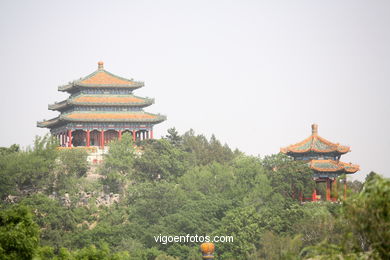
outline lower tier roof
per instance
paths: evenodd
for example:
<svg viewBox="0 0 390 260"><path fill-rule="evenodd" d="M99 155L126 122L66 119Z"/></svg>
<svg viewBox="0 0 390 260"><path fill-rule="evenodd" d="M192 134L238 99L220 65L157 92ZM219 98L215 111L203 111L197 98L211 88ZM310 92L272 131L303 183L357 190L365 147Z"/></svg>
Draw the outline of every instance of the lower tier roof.
<svg viewBox="0 0 390 260"><path fill-rule="evenodd" d="M45 120L37 123L37 127L43 127L52 128L61 124L68 122L123 122L146 123L153 123L157 124L166 120L165 116L157 114L153 114L142 111L133 112L125 111L127 112L113 111L74 111L70 113L63 114L58 117L49 120Z"/></svg>
<svg viewBox="0 0 390 260"><path fill-rule="evenodd" d="M63 110L71 105L84 106L130 106L145 107L150 105L154 103L153 99L146 98L142 98L137 96L131 95L122 95L100 94L80 94L82 95L75 96L61 102L49 105L49 109L54 110Z"/></svg>
<svg viewBox="0 0 390 260"><path fill-rule="evenodd" d="M359 171L359 165L356 165L339 161L331 160L311 160L309 164L310 168L318 172L328 172L346 174L350 174Z"/></svg>

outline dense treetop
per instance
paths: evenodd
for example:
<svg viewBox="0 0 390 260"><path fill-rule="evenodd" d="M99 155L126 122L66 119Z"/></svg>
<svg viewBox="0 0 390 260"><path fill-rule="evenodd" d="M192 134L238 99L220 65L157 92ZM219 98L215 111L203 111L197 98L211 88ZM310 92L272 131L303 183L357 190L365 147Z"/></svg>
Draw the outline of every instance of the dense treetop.
<svg viewBox="0 0 390 260"><path fill-rule="evenodd" d="M309 197L316 184L311 180L312 173L305 163L295 161L281 154L267 156L263 158L248 156L237 150L233 151L213 136L209 139L191 130L181 135L173 127L161 140L147 140L134 144L131 137L124 134L121 141L112 142L103 164L95 169L86 163L87 154L82 150L57 150L55 141L47 136L36 139L34 147L23 151L16 145L0 149L0 259L196 259L200 259L199 243L156 243L154 236L167 235L234 236L234 243L216 243L216 254L219 259L302 259L306 258L327 259L385 259L389 257L390 225L390 181L372 172L363 183L357 182L349 183L348 199L339 203L300 203L297 194L301 193ZM117 194L119 199L113 203L105 205L96 202ZM321 193L325 189L320 185L316 187ZM91 173L100 178L92 178Z"/></svg>

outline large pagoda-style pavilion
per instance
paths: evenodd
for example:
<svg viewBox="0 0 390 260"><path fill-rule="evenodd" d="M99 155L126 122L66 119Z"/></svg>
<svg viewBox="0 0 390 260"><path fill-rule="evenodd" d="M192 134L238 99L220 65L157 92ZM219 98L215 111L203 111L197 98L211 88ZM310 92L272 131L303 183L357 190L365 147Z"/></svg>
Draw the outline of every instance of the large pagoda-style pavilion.
<svg viewBox="0 0 390 260"><path fill-rule="evenodd" d="M99 62L97 70L89 75L66 85L58 87L59 91L66 92L70 94L69 98L63 101L49 105L49 110L58 110L61 114L57 117L49 120L45 120L37 123L38 127L49 128L52 135L57 136L61 146L65 147L86 146L98 146L102 147L113 139L121 139L123 133L128 132L132 135L134 141L153 138L153 126L165 120L166 116L144 112L143 108L149 106L154 103L153 99L139 97L134 95L133 91L144 86L144 83L120 77L113 74L105 70L103 66L103 62Z"/></svg>
<svg viewBox="0 0 390 260"><path fill-rule="evenodd" d="M323 138L318 135L318 126L315 124L312 125L312 134L304 140L300 142L281 149L281 152L294 158L294 160L300 160L307 161L310 167L313 171L313 178L316 183L326 182L326 201L333 201L337 200L337 177L346 174L353 174L359 170L359 166L349 163L341 162L340 159L342 155L350 152L350 147L341 145L337 143L333 143ZM311 200L315 202L318 198L316 189L314 189ZM346 195L346 181L344 178L344 198ZM330 197L333 192L334 198Z"/></svg>

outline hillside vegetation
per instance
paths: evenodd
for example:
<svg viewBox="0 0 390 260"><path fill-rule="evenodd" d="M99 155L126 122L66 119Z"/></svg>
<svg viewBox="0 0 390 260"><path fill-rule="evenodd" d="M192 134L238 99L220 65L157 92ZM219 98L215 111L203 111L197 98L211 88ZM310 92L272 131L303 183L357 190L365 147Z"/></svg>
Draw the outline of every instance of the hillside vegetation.
<svg viewBox="0 0 390 260"><path fill-rule="evenodd" d="M293 161L282 154L259 157L248 156L237 150L233 151L226 145L222 145L213 135L209 141L202 135L197 135L191 130L181 135L174 129L170 129L166 137L158 140L147 140L134 144L129 135L124 135L121 141L113 141L103 163L96 168L91 168L86 161L87 153L80 149L58 150L56 141L47 136L36 139L33 148L21 151L17 145L0 149L0 259L201 259L198 243L156 243L155 236L166 235L233 236L234 243L216 243L216 259L389 259L390 252L390 180L372 172L363 184L359 182L349 183L348 199L339 203L299 203L298 194L303 193L303 197L310 197L315 184L312 180L312 173L305 163ZM321 193L325 187L317 186Z"/></svg>

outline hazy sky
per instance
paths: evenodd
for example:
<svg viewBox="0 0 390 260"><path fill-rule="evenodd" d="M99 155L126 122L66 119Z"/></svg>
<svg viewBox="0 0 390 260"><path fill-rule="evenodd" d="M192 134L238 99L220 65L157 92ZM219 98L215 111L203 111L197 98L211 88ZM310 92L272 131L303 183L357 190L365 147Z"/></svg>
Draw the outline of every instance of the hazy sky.
<svg viewBox="0 0 390 260"><path fill-rule="evenodd" d="M26 146L32 143L34 136L46 134L49 130L36 128L36 121L56 117L58 112L49 111L46 105L65 99L69 95L57 91L57 87L96 71L98 60L104 60L106 70L121 76L145 82L145 87L135 91L136 95L155 98L155 104L144 110L167 115L168 120L155 127L155 137L165 135L168 128L175 127L182 133L192 128L195 132L210 137L213 132L218 139L249 154L262 156L278 152L279 148L302 140L311 134L311 123L319 124L319 134L329 140L351 146L352 152L342 157L343 161L359 164L362 170L354 175L361 180L371 169L389 177L390 119L390 1L317 1L313 0L303 1L210 1L168 1L11 1L0 0L0 67L1 83L0 122L0 147L16 143Z"/></svg>

